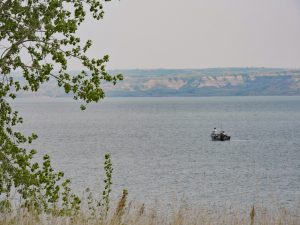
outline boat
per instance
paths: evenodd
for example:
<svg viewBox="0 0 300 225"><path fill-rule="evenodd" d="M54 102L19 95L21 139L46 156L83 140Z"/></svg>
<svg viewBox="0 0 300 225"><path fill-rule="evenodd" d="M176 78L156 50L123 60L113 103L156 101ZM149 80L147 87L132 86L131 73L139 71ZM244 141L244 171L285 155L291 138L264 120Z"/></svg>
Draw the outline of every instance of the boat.
<svg viewBox="0 0 300 225"><path fill-rule="evenodd" d="M232 136L227 135L224 131L218 132L217 132L215 128L214 132L213 130L211 134L212 141L229 141L231 137Z"/></svg>

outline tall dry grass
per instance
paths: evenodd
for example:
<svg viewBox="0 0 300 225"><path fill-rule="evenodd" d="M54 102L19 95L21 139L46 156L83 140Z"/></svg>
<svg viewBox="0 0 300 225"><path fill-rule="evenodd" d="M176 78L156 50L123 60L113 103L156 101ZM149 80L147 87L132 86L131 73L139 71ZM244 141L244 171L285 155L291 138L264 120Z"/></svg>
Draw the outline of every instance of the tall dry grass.
<svg viewBox="0 0 300 225"><path fill-rule="evenodd" d="M287 210L278 208L274 210L254 206L249 208L249 211L241 213L237 210L235 213L231 208L229 212L212 212L209 210L187 209L183 207L174 210L168 214L164 214L162 211L154 209L147 209L144 204L140 205L132 204L126 205L127 192L124 192L115 208L112 208L105 219L99 215L92 215L87 212L81 211L75 216L69 217L65 217L49 215L39 215L23 210L18 210L10 214L2 214L0 217L0 225L44 225L48 224L59 225L300 225L300 216Z"/></svg>

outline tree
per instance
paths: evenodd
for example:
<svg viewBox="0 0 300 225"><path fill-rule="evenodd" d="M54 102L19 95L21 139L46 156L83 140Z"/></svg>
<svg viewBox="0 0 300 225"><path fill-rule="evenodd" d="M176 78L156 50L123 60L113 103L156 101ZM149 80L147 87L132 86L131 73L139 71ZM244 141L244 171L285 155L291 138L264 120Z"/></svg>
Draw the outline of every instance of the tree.
<svg viewBox="0 0 300 225"><path fill-rule="evenodd" d="M34 134L26 138L22 133L14 131L14 126L22 121L17 112L12 110L7 98L16 98L16 93L20 91L29 91L36 92L42 83L55 79L59 87L63 88L66 93L71 93L75 100L80 99L86 103L80 107L85 110L85 105L91 102L97 102L105 96L104 92L100 86L102 82L110 82L114 84L124 78L120 74L113 76L106 71L105 64L110 58L106 55L101 58L91 58L87 56L87 51L93 45L90 39L83 44L77 33L80 26L89 15L96 20L101 20L104 14L103 7L103 1L99 0L1 0L0 5L0 125L0 208L7 205L12 189L16 189L24 200L24 204L39 207L44 204L43 209L47 209L46 202L54 203L58 202L61 186L69 191L66 180L64 186L58 185L63 175L61 172L55 173L51 166L49 156L44 156L43 166L30 162L36 151L34 150L29 151L19 146L25 143L30 143L38 137ZM77 60L85 69L76 74L69 74L68 69L69 60ZM13 75L14 70L23 75L25 82L21 82ZM74 195L72 201L76 201Z"/></svg>

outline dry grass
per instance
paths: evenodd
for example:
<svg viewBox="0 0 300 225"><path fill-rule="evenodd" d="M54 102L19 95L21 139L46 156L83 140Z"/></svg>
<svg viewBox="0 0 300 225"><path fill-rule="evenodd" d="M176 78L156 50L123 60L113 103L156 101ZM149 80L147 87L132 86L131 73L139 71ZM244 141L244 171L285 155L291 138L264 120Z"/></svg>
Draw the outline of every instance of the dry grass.
<svg viewBox="0 0 300 225"><path fill-rule="evenodd" d="M20 210L12 214L0 215L0 225L42 225L46 224L63 225L128 225L220 225L281 225L300 225L300 215L290 213L290 212L284 209L269 210L264 208L254 207L249 209L249 212L240 213L234 212L216 212L214 213L202 210L180 208L167 215L153 209L146 209L144 205L138 205L129 204L129 206L125 206L126 198L127 194L124 192L122 196L114 210L111 211L104 221L100 216L91 216L87 213L82 212L73 217L63 217L44 215L36 215Z"/></svg>

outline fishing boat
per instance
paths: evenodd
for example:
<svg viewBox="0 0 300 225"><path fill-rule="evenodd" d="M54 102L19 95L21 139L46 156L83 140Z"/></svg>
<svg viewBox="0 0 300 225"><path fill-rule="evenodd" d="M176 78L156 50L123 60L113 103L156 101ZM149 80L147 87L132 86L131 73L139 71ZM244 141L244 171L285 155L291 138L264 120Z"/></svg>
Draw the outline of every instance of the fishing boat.
<svg viewBox="0 0 300 225"><path fill-rule="evenodd" d="M232 136L227 135L224 131L218 132L217 131L215 127L214 131L212 131L211 135L212 141L229 141L231 137Z"/></svg>

